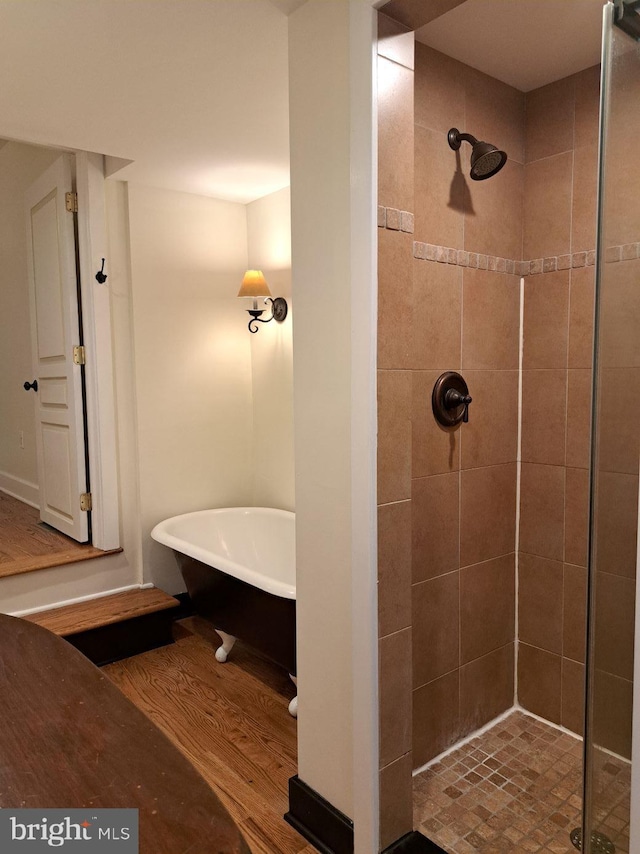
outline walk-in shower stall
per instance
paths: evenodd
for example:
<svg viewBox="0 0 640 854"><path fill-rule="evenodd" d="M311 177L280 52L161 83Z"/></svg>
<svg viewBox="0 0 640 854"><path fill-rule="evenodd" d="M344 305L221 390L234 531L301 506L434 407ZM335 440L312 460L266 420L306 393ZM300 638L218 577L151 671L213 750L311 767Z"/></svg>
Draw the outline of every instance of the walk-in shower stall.
<svg viewBox="0 0 640 854"><path fill-rule="evenodd" d="M640 0L584 5L603 22L601 53L596 41L591 61L562 76L520 87L479 70L478 50L467 58L462 38L446 41L447 23L497 6L482 0L440 4L445 13L426 22L415 19L416 5L395 0L380 11L378 44L379 202L378 453L381 849L416 830L450 854L583 851L640 854L640 703L634 648L640 627L635 615L640 444L640 163L633 146L640 133ZM542 3L518 0L518 8L539 16ZM573 38L581 39L582 23L577 19Z"/></svg>

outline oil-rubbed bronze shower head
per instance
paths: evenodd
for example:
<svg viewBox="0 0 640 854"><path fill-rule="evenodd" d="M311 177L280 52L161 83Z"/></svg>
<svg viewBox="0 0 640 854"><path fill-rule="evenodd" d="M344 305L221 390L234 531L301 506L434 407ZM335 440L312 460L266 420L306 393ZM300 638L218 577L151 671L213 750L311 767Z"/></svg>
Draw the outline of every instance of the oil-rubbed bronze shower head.
<svg viewBox="0 0 640 854"><path fill-rule="evenodd" d="M470 177L474 180L483 180L493 176L503 167L507 160L507 154L490 143L478 140L470 134L462 133L456 128L451 128L448 133L448 144L454 150L458 150L463 140L472 144Z"/></svg>

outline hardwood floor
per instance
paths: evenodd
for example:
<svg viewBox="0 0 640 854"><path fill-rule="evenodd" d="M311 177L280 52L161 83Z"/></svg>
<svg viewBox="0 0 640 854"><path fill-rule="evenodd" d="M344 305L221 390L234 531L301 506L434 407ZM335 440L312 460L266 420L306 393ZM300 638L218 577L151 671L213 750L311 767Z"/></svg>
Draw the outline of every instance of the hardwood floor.
<svg viewBox="0 0 640 854"><path fill-rule="evenodd" d="M99 557L113 553L97 549L90 545L82 545L47 526L40 523L38 510L0 491L0 577L8 576Z"/></svg>
<svg viewBox="0 0 640 854"><path fill-rule="evenodd" d="M288 808L288 779L297 772L296 723L286 708L296 692L286 673L253 654L238 641L225 664L216 662L214 651L221 641L208 624L195 616L175 624L176 644L105 666L103 671L171 740L191 761L215 791L240 828L254 854L314 854L315 850L281 818Z"/></svg>

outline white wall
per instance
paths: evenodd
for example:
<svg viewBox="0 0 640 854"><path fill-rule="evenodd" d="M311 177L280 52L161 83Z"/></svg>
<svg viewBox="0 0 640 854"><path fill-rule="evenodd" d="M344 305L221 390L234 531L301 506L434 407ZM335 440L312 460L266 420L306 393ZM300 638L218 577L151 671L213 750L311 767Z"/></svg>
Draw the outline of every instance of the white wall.
<svg viewBox="0 0 640 854"><path fill-rule="evenodd" d="M375 256L373 145L373 12L362 0L331 2L310 0L289 17L293 293L296 306L294 329L294 384L299 710L298 725L299 777L354 820L356 852L371 852L377 849L376 587L375 524Z"/></svg>
<svg viewBox="0 0 640 854"><path fill-rule="evenodd" d="M294 308L291 299L291 234L290 189L286 188L247 205L248 268L262 270L274 297L286 297L289 307L288 316L283 323L271 322L260 326L257 334L250 334L252 379L253 421L253 490L252 501L254 505L294 510L295 502L294 478L293 369L292 335Z"/></svg>
<svg viewBox="0 0 640 854"><path fill-rule="evenodd" d="M350 212L351 302L351 450L352 516L351 520L352 588L353 750L354 849L355 854L368 854L379 849L379 755L377 549L377 291L377 199L377 16L370 1L350 0L349 19L351 206Z"/></svg>
<svg viewBox="0 0 640 854"><path fill-rule="evenodd" d="M35 180L61 153L52 150L9 142L0 147L0 363L2 367L0 374L0 488L27 500L37 502L37 470L35 440L35 395L24 391L23 382L33 380L27 262L27 244L24 193ZM20 432L24 434L24 449L20 448Z"/></svg>
<svg viewBox="0 0 640 854"><path fill-rule="evenodd" d="M169 590L183 590L172 555L150 541L147 533L156 519L205 505L261 502L289 508L293 503L290 403L290 353L291 315L284 327L262 326L259 341L251 342L245 311L236 295L242 273L247 266L247 220L251 220L255 249L277 292L289 296L288 266L267 246L274 220L266 221L260 210L284 209L276 196L252 213L240 204L225 208L215 200L179 193L173 195L110 181L107 188L109 293L112 308L122 544L126 553L114 571L111 558L104 563L104 580L90 570L96 592L103 592L111 574L119 586L151 579ZM1 96L0 136L102 151L113 157L135 158L129 174L143 176L147 183L171 182L206 193L223 184L245 199L259 194L245 192L252 181L261 188L282 186L287 177L286 18L262 0L245 5L227 1L204 11L199 3L165 3L157 16L147 10L118 8L109 0L98 3L89 17L73 16L75 3L65 0L54 10L43 0L38 5L40 28L34 37L33 16L3 8L2 63L12 67L12 86ZM127 36L117 57L109 47L102 58L124 82L141 81L131 71L142 56L164 56L160 78L153 68L147 85L128 87L126 98L112 98L113 78L95 95L96 52L86 39L71 39L82 48L71 73L66 62L43 62L39 33L50 42L53 33L104 31L96 22ZM75 567L64 578L56 572L39 588L28 580L2 583L21 608L44 607L70 597ZM171 41L176 19L183 24L182 48L157 51ZM250 43L258 32L263 41L249 62L236 45ZM246 134L247 111L259 120L260 134ZM229 80L230 61L239 65L231 86L211 86L211 81ZM249 386L253 370L260 384L255 403ZM262 439L255 450L250 438L255 420ZM62 100L42 97L43 86L55 88ZM22 62L14 64L10 56L18 44ZM221 44L211 49L211 23ZM272 430L266 410L280 423ZM167 130L166 115L179 116ZM206 89L208 109L203 112L202 94ZM148 112L149 97L158 108ZM99 122L86 119L95 110ZM255 154L247 166L247 150Z"/></svg>
<svg viewBox="0 0 640 854"><path fill-rule="evenodd" d="M126 554L120 553L99 558L42 570L0 578L0 612L19 616L24 613L37 611L62 605L81 599L88 599L103 595L140 587L133 574Z"/></svg>
<svg viewBox="0 0 640 854"><path fill-rule="evenodd" d="M247 262L246 206L194 195L129 184L128 191L132 295L132 318L141 530L144 578L170 592L185 590L171 552L150 539L149 532L158 521L177 514L210 507L242 505L251 501L252 419L250 338L236 294Z"/></svg>
<svg viewBox="0 0 640 854"><path fill-rule="evenodd" d="M290 219L289 190L279 191L247 206L189 194L109 181L107 197L109 211L111 296L113 321L123 546L142 579L173 593L185 590L172 553L149 538L153 525L170 516L210 507L254 504L294 509L292 383L292 312L283 324L265 323L254 336L247 329L246 303L236 297L244 270L252 265L263 269L274 294L290 298Z"/></svg>
<svg viewBox="0 0 640 854"><path fill-rule="evenodd" d="M311 0L289 17L293 291L298 309L294 331L295 364L294 391L296 490L297 589L299 711L298 724L298 773L300 778L347 815L353 816L351 616L350 489L350 395L349 114L346 4ZM309 157L315 151L318 157L315 169L310 169Z"/></svg>
<svg viewBox="0 0 640 854"><path fill-rule="evenodd" d="M151 582L174 594L185 589L171 551L153 542L148 534L155 523L172 515L208 507L259 504L293 509L293 457L291 312L284 324L264 324L257 335L249 334L244 302L236 296L244 270L251 264L262 266L275 294L290 298L290 222L288 190L278 192L248 206L110 180L106 182L108 283L112 322L122 555L1 581L3 611L24 611L120 587Z"/></svg>

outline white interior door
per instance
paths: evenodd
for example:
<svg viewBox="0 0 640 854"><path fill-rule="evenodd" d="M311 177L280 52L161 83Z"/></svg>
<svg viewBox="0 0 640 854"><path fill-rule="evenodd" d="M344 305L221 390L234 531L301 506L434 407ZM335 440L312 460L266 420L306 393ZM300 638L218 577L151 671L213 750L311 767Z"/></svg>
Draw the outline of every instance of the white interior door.
<svg viewBox="0 0 640 854"><path fill-rule="evenodd" d="M36 395L36 436L41 520L81 543L88 541L88 513L80 508L80 500L87 487L81 366L74 364L74 348L80 341L74 224L74 215L66 208L66 193L72 191L71 157L65 154L43 173L26 194L28 251L33 362L34 378L38 384Z"/></svg>

